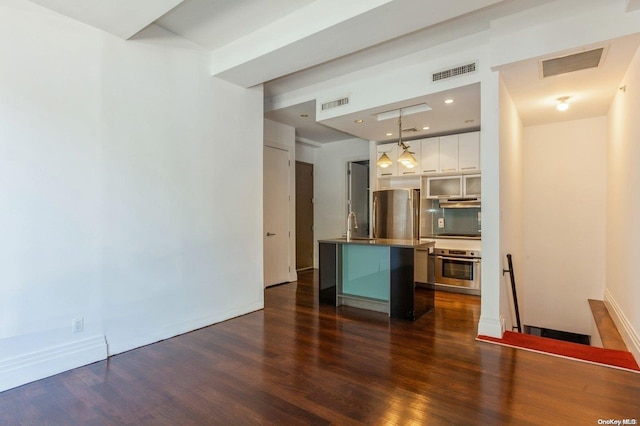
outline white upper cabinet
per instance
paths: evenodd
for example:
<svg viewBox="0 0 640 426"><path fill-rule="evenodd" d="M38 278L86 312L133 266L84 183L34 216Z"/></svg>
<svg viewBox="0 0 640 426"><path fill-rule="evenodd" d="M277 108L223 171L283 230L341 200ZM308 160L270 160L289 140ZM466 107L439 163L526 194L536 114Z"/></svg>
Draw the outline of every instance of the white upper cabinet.
<svg viewBox="0 0 640 426"><path fill-rule="evenodd" d="M435 173L439 172L440 168L439 158L440 154L439 152L440 142L440 137L434 137L421 140L421 173L425 174L428 173Z"/></svg>
<svg viewBox="0 0 640 426"><path fill-rule="evenodd" d="M481 197L481 177L480 173L475 175L464 175L463 178L464 186L463 195L466 197Z"/></svg>
<svg viewBox="0 0 640 426"><path fill-rule="evenodd" d="M480 131L437 137L427 138L419 140L403 141L417 161L417 165L413 167L408 167L397 162L402 151L396 142L377 145L377 155L376 162L384 152L391 159L392 164L385 168L376 165L377 178L429 175L475 174L480 173Z"/></svg>
<svg viewBox="0 0 640 426"><path fill-rule="evenodd" d="M377 145L377 155L376 162L379 160L383 153L386 153L391 160L392 164L385 168L378 166L376 168L378 178L385 177L398 176L398 167L397 160L398 156L397 143L388 143L390 144Z"/></svg>
<svg viewBox="0 0 640 426"><path fill-rule="evenodd" d="M463 190L463 182L461 176L447 176L443 177L422 177L422 184L423 188L426 187L426 198L431 199L454 197L461 197Z"/></svg>
<svg viewBox="0 0 640 426"><path fill-rule="evenodd" d="M410 141L403 142L407 147L409 152L413 155L416 160L417 164L412 167L406 166L398 161L398 176L418 175L422 173L421 168L421 140L414 140ZM402 154L402 149L397 146L397 155Z"/></svg>
<svg viewBox="0 0 640 426"><path fill-rule="evenodd" d="M480 171L480 132L471 132L469 133L465 133L458 135L459 157L459 169L461 172L474 171Z"/></svg>
<svg viewBox="0 0 640 426"><path fill-rule="evenodd" d="M459 171L459 162L458 155L459 151L458 144L458 135L450 135L446 136L440 137L439 145L440 155L439 154L440 167L439 171L443 173L454 172Z"/></svg>

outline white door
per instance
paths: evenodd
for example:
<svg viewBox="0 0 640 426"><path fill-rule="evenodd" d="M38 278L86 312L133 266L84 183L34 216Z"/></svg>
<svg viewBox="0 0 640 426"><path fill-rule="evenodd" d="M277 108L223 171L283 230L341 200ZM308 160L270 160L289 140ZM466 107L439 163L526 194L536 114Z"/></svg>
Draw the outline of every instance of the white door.
<svg viewBox="0 0 640 426"><path fill-rule="evenodd" d="M288 151L270 147L264 147L264 185L263 189L264 203L264 275L265 287L289 281L289 237L289 218L290 214L289 179L290 164Z"/></svg>

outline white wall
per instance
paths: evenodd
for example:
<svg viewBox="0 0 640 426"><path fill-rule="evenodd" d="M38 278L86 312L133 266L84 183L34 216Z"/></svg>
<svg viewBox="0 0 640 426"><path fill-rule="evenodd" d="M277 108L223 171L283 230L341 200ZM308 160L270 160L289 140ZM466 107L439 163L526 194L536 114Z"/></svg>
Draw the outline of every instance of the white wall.
<svg viewBox="0 0 640 426"><path fill-rule="evenodd" d="M633 352L637 360L640 360L640 279L637 271L640 254L640 193L638 186L640 179L640 122L637 115L640 110L640 49L635 55L620 86L626 87L624 91L618 91L610 109L608 117L608 134L607 171L608 189L607 198L606 277L605 302L609 308L613 308L613 315L629 349Z"/></svg>
<svg viewBox="0 0 640 426"><path fill-rule="evenodd" d="M502 281L502 257L500 229L501 212L500 173L501 150L500 129L500 85L499 74L487 68L482 68L481 97L481 145L480 149L482 173L482 240L481 283L481 314L478 326L478 334L496 337L502 337L506 322L503 306L501 285Z"/></svg>
<svg viewBox="0 0 640 426"><path fill-rule="evenodd" d="M351 161L369 160L369 142L361 139L352 139L343 141L325 144L315 152L315 165L314 192L315 202L314 206L315 238L316 242L314 264L318 266L317 251L317 240L338 237L346 231L346 227L347 163Z"/></svg>
<svg viewBox="0 0 640 426"><path fill-rule="evenodd" d="M607 117L593 118L524 128L523 182L524 208L523 322L529 325L590 335L591 314L587 298L599 299L603 293L605 277L606 173Z"/></svg>
<svg viewBox="0 0 640 426"><path fill-rule="evenodd" d="M123 41L27 2L8 0L0 4L0 51L5 65L0 68L0 214L0 264L0 391L99 359L117 353L251 311L262 308L262 186L254 183L262 181L262 88L245 90L209 76L209 54L154 26L131 41ZM84 317L84 332L71 334L71 319Z"/></svg>
<svg viewBox="0 0 640 426"><path fill-rule="evenodd" d="M307 145L303 143L298 143L298 141L295 145L296 160L311 164L315 164L315 152L321 148Z"/></svg>
<svg viewBox="0 0 640 426"><path fill-rule="evenodd" d="M523 151L523 127L519 115L504 83L500 80L500 213L501 217L500 226L500 241L503 271L509 269L508 265L507 254L511 254L521 319L523 318L523 276L522 272L523 258ZM507 330L511 330L517 323L509 274L502 274L500 310L505 321Z"/></svg>

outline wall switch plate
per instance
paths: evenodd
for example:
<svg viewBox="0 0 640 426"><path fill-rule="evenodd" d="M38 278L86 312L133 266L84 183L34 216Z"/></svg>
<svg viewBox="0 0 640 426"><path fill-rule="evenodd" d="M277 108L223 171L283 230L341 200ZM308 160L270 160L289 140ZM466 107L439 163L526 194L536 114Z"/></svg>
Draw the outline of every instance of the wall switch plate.
<svg viewBox="0 0 640 426"><path fill-rule="evenodd" d="M76 333L83 332L84 328L83 319L83 317L79 317L72 320L72 333Z"/></svg>
<svg viewBox="0 0 640 426"><path fill-rule="evenodd" d="M443 228L445 227L444 218L438 218L438 228Z"/></svg>

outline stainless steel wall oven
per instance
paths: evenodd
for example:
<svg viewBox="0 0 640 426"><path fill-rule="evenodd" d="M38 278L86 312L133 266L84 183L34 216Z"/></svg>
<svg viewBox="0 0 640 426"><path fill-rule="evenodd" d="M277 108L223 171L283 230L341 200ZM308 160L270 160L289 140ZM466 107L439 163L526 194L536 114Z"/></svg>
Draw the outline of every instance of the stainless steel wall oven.
<svg viewBox="0 0 640 426"><path fill-rule="evenodd" d="M464 250L436 248L430 259L429 278L429 282L434 283L437 289L439 287L444 290L457 291L470 294L480 295L481 255L480 250Z"/></svg>

